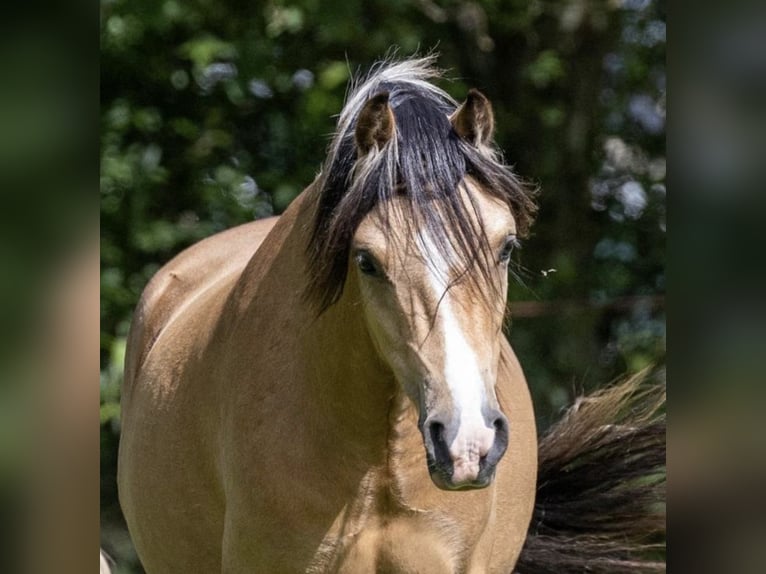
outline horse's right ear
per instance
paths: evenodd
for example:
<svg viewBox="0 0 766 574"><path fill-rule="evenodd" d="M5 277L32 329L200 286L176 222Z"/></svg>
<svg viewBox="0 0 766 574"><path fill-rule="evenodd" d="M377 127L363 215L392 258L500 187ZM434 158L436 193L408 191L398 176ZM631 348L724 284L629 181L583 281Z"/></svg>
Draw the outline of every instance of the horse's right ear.
<svg viewBox="0 0 766 574"><path fill-rule="evenodd" d="M394 114L389 104L389 92L384 92L374 96L367 101L358 116L355 133L355 138L358 158L367 155L373 147L380 149L394 136L395 126Z"/></svg>

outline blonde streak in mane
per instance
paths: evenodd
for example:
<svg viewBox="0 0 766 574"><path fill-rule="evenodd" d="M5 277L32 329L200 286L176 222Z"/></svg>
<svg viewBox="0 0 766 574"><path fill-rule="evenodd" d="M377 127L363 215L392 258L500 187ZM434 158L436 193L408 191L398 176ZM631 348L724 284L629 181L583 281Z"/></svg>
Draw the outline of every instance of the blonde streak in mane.
<svg viewBox="0 0 766 574"><path fill-rule="evenodd" d="M344 138L351 134L354 122L366 101L375 94L383 83L409 84L416 88L430 92L457 106L453 98L440 89L429 82L429 80L443 77L443 72L435 66L437 54L430 54L421 58L398 62L389 59L379 62L367 76L360 76L352 81L348 96L338 122L338 128L331 147L330 159L335 157Z"/></svg>
<svg viewBox="0 0 766 574"><path fill-rule="evenodd" d="M349 174L349 183L351 187L349 196L355 195L356 192L360 192L367 184L368 180L381 162L385 162L384 172L392 190L396 184L397 170L398 145L396 135L395 134L386 144L382 149L373 148L369 153L357 161Z"/></svg>

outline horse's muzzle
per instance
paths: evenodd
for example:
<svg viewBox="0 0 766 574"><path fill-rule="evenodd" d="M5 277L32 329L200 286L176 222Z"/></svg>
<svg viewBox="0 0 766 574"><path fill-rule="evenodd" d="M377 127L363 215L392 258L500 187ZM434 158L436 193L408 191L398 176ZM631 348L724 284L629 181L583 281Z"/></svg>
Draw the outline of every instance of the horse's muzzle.
<svg viewBox="0 0 766 574"><path fill-rule="evenodd" d="M426 450L428 467L432 480L437 487L447 490L459 490L478 489L486 487L492 482L497 464L505 453L508 442L508 420L499 410L493 410L488 418L492 425L482 424L461 428L456 426L452 428L438 417L428 417L421 428Z"/></svg>

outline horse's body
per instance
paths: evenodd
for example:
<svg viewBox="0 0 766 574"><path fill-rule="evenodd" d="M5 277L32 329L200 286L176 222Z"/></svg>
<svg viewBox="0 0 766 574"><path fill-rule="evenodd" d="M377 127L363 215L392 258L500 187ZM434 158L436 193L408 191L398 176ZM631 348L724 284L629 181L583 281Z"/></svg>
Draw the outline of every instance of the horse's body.
<svg viewBox="0 0 766 574"><path fill-rule="evenodd" d="M147 287L132 330L125 382L123 441L121 445L121 499L139 553L148 572L434 572L509 572L525 538L534 498L536 448L533 414L524 376L509 346L505 346L497 385L501 406L512 423L512 438L493 485L483 490L453 493L436 489L429 479L414 407L396 386L374 353L350 293L316 322L301 299L301 279L295 267L280 263L299 258L301 228L295 224L307 206L299 198L282 217L248 224L201 242L170 262Z"/></svg>
<svg viewBox="0 0 766 574"><path fill-rule="evenodd" d="M311 288L306 250L312 239L311 223L321 202L322 186L315 182L280 217L255 222L218 234L186 250L164 267L147 286L134 318L127 350L119 470L120 498L135 545L148 572L280 572L510 573L524 542L534 503L536 468L536 431L530 398L522 371L495 318L487 367L476 371L490 381L479 414L429 423L440 395L429 395L429 388L409 394L369 318L369 289L380 289L352 270L339 297L320 314L304 294ZM495 208L476 185L463 190L485 216ZM440 327L446 290L430 310L431 328ZM422 307L429 300L424 287L413 298ZM422 364L439 363L432 357L423 355ZM457 437L440 447L441 436Z"/></svg>

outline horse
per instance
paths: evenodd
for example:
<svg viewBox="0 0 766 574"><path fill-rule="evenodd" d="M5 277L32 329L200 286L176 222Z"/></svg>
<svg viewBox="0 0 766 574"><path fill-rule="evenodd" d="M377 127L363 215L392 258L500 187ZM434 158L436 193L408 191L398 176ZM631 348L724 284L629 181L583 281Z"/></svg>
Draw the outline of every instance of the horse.
<svg viewBox="0 0 766 574"><path fill-rule="evenodd" d="M538 447L533 408L523 371L505 335L509 259L532 223L536 209L534 193L505 165L493 141L494 117L489 99L475 89L459 104L432 82L441 75L432 56L383 62L352 85L320 173L281 216L251 222L202 240L171 260L149 282L136 309L128 338L122 394L118 481L120 501L135 547L147 572L305 573L511 573L519 560L535 509Z"/></svg>

